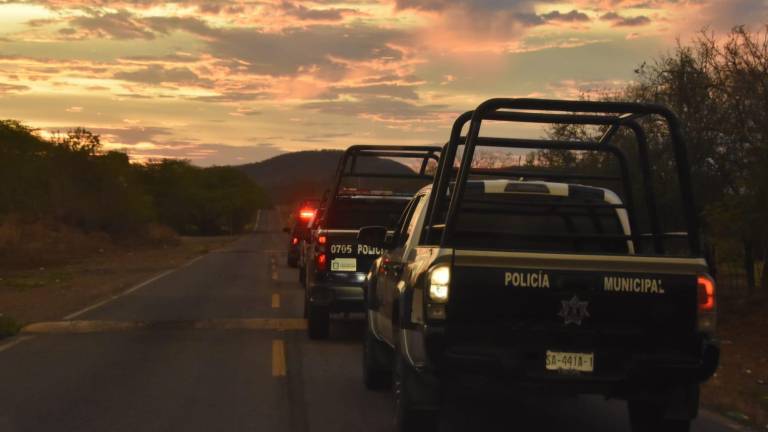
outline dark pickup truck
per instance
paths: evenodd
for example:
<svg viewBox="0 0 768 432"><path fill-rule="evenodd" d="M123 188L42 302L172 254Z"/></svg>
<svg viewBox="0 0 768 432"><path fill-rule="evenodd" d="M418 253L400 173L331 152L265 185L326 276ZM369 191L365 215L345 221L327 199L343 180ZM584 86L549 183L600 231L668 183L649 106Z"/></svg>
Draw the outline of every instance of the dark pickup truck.
<svg viewBox="0 0 768 432"><path fill-rule="evenodd" d="M549 395L597 394L627 400L632 431L688 431L698 409L699 384L715 373L720 352L715 341L715 285L701 252L684 145L675 115L663 107L652 105L522 99L493 99L457 119L433 184L416 193L392 234L382 226L363 227L357 241L387 250L367 274L365 285L368 325L364 341L363 371L366 386L372 389L393 387L396 401L395 421L400 431L436 430L441 406L447 395L478 395L540 392ZM587 174L577 169L546 170L541 158L518 167L486 168L472 161L481 149L529 149L540 155L580 154L574 161L590 161L584 153L600 154L600 164L619 171L618 175ZM594 141L567 141L479 137L481 123L491 121L595 125L603 130L602 138ZM654 184L642 122L649 116L666 123L672 136L661 144L672 147L677 184ZM660 186L678 192L685 231L665 230L655 192ZM635 140L637 159L631 161L626 155L628 137ZM470 122L466 138L460 132ZM461 147L458 169L453 168ZM620 145L611 141L620 136Z"/></svg>
<svg viewBox="0 0 768 432"><path fill-rule="evenodd" d="M291 215L293 222L293 229L286 228L284 232L289 232L290 236L287 257L287 266L295 268L299 267L300 253L301 243L309 237L309 225L316 215L319 200L311 199L309 200L302 200Z"/></svg>
<svg viewBox="0 0 768 432"><path fill-rule="evenodd" d="M313 339L326 338L329 333L331 313L364 313L362 283L373 260L381 254L382 250L357 241L357 232L361 226L373 224L388 227L394 226L415 191L432 181L434 172L439 158L440 147L394 146L351 146L345 153L339 163L333 190L327 194L316 219L312 221L310 237L304 244L301 274L304 278L305 296L305 316L308 320L308 334ZM413 166L406 166L401 163L411 162ZM390 168L398 168L395 173Z"/></svg>

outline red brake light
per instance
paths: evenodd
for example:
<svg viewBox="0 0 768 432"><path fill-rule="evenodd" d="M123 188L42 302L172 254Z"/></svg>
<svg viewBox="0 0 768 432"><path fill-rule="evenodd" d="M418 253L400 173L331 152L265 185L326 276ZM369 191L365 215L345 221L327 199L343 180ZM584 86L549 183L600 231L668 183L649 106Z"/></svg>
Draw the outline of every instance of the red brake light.
<svg viewBox="0 0 768 432"><path fill-rule="evenodd" d="M327 267L327 257L325 253L320 253L316 255L316 266L318 271L325 271Z"/></svg>
<svg viewBox="0 0 768 432"><path fill-rule="evenodd" d="M293 237L291 241L292 246L293 245L297 245L299 241L298 237Z"/></svg>
<svg viewBox="0 0 768 432"><path fill-rule="evenodd" d="M699 276L697 281L698 291L698 301L700 310L709 312L714 310L716 305L715 300L715 285L713 280L705 276Z"/></svg>
<svg viewBox="0 0 768 432"><path fill-rule="evenodd" d="M323 245L327 243L327 237L323 235L319 235L321 236L318 236L318 244L319 244Z"/></svg>
<svg viewBox="0 0 768 432"><path fill-rule="evenodd" d="M304 221L307 221L313 218L315 215L316 210L315 209L307 208L302 208L299 213L299 218Z"/></svg>

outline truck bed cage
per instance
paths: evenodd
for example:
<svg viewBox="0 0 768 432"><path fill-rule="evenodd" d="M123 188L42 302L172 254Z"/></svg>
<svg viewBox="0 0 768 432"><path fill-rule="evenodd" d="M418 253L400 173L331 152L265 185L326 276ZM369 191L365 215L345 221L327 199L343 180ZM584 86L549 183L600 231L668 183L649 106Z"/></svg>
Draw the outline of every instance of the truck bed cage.
<svg viewBox="0 0 768 432"><path fill-rule="evenodd" d="M439 240L440 245L449 247L458 211L461 206L470 173L492 177L519 177L549 181L560 180L593 180L622 182L626 209L629 215L632 233L627 239L634 243L635 251L640 251L640 240L650 240L655 254L661 255L665 253L664 239L687 237L688 248L693 256L701 256L698 217L694 205L687 151L679 120L674 113L663 105L623 102L575 101L521 98L517 99L498 98L485 101L474 110L460 115L454 122L449 141L444 147L433 185L434 190L427 208L426 241L434 243ZM577 173L557 172L542 173L524 169L472 169L472 160L477 146L512 148L598 151L611 154L619 162L619 176L594 176ZM640 120L653 116L662 118L666 123L672 147L681 197L686 233L671 234L662 232L651 172L648 140ZM480 137L482 121L608 126L599 141L590 142L489 137ZM621 149L611 143L620 128L627 128L634 136L638 155L637 166L640 177L649 225L651 233L640 234L635 226L637 218L629 174L629 161ZM456 185L449 201L445 221L439 221L437 202L447 196L449 184L454 180ZM453 165L460 145L466 146L457 171ZM466 136L461 135L466 124L470 124ZM444 224L442 231L429 229Z"/></svg>
<svg viewBox="0 0 768 432"><path fill-rule="evenodd" d="M352 145L345 151L337 167L334 187L330 197L338 196L344 178L367 178L396 179L421 179L428 180L433 178L425 172L430 160L438 162L441 148L437 146L378 145ZM407 158L421 160L419 171L412 174L406 173L382 173L362 172L358 171L358 159L367 157L392 158Z"/></svg>
<svg viewBox="0 0 768 432"><path fill-rule="evenodd" d="M433 175L426 173L429 162L434 161L439 164L442 148L438 146L381 145L353 145L346 150L338 163L332 188L325 193L322 200L323 214L328 214L335 198L340 196L344 179L355 178L401 179L424 180L428 182L433 179ZM380 173L359 171L358 158L377 158L402 158L420 160L419 170L413 173Z"/></svg>

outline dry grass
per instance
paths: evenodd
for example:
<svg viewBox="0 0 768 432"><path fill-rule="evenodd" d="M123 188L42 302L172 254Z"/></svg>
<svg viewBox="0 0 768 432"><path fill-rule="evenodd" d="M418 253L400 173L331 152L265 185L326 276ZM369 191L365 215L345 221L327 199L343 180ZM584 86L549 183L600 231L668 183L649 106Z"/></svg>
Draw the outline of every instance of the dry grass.
<svg viewBox="0 0 768 432"><path fill-rule="evenodd" d="M27 223L14 218L8 218L0 222L0 268L5 269L22 267L27 268L67 262L72 260L102 252L113 247L113 243L108 235L98 232L86 233L71 227L60 224L43 222Z"/></svg>
<svg viewBox="0 0 768 432"><path fill-rule="evenodd" d="M0 314L21 324L43 320L54 320L119 292L165 270L178 266L194 257L222 247L236 237L212 237L180 238L170 229L157 225L149 225L145 231L131 239L114 240L103 234L82 232L62 225L26 224L14 222L0 224Z"/></svg>
<svg viewBox="0 0 768 432"><path fill-rule="evenodd" d="M727 310L722 315L719 331L722 347L720 367L715 376L703 387L702 400L705 406L722 413L735 420L755 426L760 430L768 429L768 301L760 301L732 310Z"/></svg>
<svg viewBox="0 0 768 432"><path fill-rule="evenodd" d="M171 228L158 224L150 224L137 232L114 237L98 231L86 232L64 224L49 222L25 222L13 216L0 221L0 269L27 269L71 263L90 257L113 252L128 248L132 249L168 247L174 247L180 244L179 237Z"/></svg>

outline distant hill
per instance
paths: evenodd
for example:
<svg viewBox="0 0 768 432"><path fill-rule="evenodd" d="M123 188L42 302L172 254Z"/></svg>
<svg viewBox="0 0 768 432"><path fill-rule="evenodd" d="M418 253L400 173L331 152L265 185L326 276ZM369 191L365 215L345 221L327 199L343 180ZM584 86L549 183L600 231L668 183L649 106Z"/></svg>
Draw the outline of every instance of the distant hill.
<svg viewBox="0 0 768 432"><path fill-rule="evenodd" d="M274 204L284 204L293 203L306 198L319 198L326 189L330 187L336 170L343 151L337 150L322 150L318 151L305 151L282 154L272 158L259 162L238 166L268 193ZM365 163L360 164L360 169L368 172L413 173L412 169L394 160L374 158L364 158Z"/></svg>

